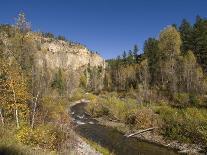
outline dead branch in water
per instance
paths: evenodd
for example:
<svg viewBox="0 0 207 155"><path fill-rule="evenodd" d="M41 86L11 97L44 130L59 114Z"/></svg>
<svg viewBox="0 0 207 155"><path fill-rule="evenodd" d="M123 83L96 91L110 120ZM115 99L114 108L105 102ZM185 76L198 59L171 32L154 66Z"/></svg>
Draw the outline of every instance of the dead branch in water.
<svg viewBox="0 0 207 155"><path fill-rule="evenodd" d="M143 133L149 131L156 129L158 127L151 127L153 128L149 128L142 130L140 130L134 133L128 135L124 135L128 138L131 137L135 135Z"/></svg>

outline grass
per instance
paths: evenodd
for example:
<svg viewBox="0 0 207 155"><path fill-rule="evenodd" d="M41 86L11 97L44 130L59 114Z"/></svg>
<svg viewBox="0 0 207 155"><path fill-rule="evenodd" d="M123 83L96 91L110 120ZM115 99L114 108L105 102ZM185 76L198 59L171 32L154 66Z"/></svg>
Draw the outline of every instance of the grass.
<svg viewBox="0 0 207 155"><path fill-rule="evenodd" d="M84 139L84 141L85 141L93 148L98 152L104 155L113 155L115 154L111 152L106 148L105 148L98 144L88 139L82 137L80 138Z"/></svg>

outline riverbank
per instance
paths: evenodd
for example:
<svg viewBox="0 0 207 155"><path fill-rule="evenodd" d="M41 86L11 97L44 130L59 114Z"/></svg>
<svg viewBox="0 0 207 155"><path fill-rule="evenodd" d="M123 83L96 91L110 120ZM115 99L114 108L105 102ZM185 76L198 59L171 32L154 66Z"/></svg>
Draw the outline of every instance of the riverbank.
<svg viewBox="0 0 207 155"><path fill-rule="evenodd" d="M176 150L180 153L189 154L202 154L200 153L202 150L202 146L197 145L193 144L180 143L177 141L170 140L165 138L159 134L158 134L159 132L154 131L150 131L134 136L132 136L138 138L138 140L146 141L146 142L154 144L159 146L164 147L171 149ZM98 124L115 129L120 132L124 135L127 135L131 133L137 132L138 131L132 128L119 121L114 120L109 117L105 116L102 117L93 117L98 123ZM89 100L82 99L82 100L77 101L72 103L71 106L73 106L82 102L86 102L90 105ZM157 130L159 130L158 128Z"/></svg>
<svg viewBox="0 0 207 155"><path fill-rule="evenodd" d="M112 153L107 149L94 142L83 137L74 131L73 132L74 138L76 141L76 145L74 145L74 149L73 153L76 155L111 155ZM69 110L68 112L70 116L72 112L71 111L71 107L72 107L80 103L89 103L89 100L83 99L79 99L81 100L74 101L69 104L69 108L67 109Z"/></svg>
<svg viewBox="0 0 207 155"><path fill-rule="evenodd" d="M204 154L205 153L200 153L203 151L202 146L197 145L195 144L191 144L179 143L178 141L168 140L163 137L164 136L159 135L152 131L151 131L140 134L132 136L135 137L140 140L146 141L150 143L154 143L154 144L169 148L178 151L178 153L189 154L196 155L200 154ZM133 130L131 129L123 123L115 121L110 120L106 117L101 117L97 118L93 118L98 121L99 124L109 127L111 127L117 130L125 135L129 135L128 134L137 132L137 130Z"/></svg>
<svg viewBox="0 0 207 155"><path fill-rule="evenodd" d="M87 112L94 118L99 118L99 122L106 126L114 127L118 124L116 128L124 134L127 134L137 132L137 130L142 130L150 128L155 128L157 129L140 135L135 136L140 139L141 139L161 145L166 147L175 149L181 152L185 152L193 154L198 154L206 151L207 142L206 135L206 119L207 121L206 109L203 107L190 106L188 107L179 107L173 106L171 102L166 100L159 100L155 102L145 103L139 103L137 99L132 97L126 93L124 97L124 95L115 93L110 93L101 94L98 96L94 95L90 95L91 101L86 107Z"/></svg>
<svg viewBox="0 0 207 155"><path fill-rule="evenodd" d="M128 154L133 155L139 154L150 155L178 155L175 151L171 149L167 149L166 147L162 147L158 145L144 141L138 140L137 139L132 137L130 138L126 138L123 133L120 132L111 127L107 127L99 124L96 119L91 118L88 114L87 116L85 108L87 105L87 103L81 103L71 107L70 112L71 110L71 116L75 125L75 129L76 133L77 133L86 139L90 141L89 144L94 143L92 144L97 144L108 150L110 154L124 155ZM104 155L109 154L104 152L103 152Z"/></svg>
<svg viewBox="0 0 207 155"><path fill-rule="evenodd" d="M103 154L97 151L99 150L95 150L97 149L91 145L93 144L91 144L85 139L80 136L76 133L74 131L73 135L74 133L74 138L76 141L75 146L74 144L72 154L77 155L101 155Z"/></svg>

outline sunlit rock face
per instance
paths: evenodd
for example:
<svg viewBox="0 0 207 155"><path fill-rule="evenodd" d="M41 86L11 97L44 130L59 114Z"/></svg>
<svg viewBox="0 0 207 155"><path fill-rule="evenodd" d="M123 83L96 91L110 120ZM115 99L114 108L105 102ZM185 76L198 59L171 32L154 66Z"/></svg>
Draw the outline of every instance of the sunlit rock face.
<svg viewBox="0 0 207 155"><path fill-rule="evenodd" d="M80 68L86 67L89 65L92 67L96 66L100 66L105 67L105 62L103 58L99 55L88 50L85 46L78 44L68 42L60 40L53 39L49 38L37 37L35 39L39 46L38 48L39 50L37 53L37 63L40 67L41 66L47 65L47 67L53 70L54 69L60 68L65 70L70 69L76 70Z"/></svg>

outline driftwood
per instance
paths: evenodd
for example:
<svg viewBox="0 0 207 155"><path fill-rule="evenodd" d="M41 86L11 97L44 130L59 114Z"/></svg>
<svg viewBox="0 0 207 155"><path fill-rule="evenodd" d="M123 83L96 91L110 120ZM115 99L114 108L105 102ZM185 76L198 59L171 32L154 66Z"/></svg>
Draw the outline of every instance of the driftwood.
<svg viewBox="0 0 207 155"><path fill-rule="evenodd" d="M128 138L131 137L135 135L143 133L149 131L156 129L158 127L151 127L153 128L149 128L142 130L140 130L134 133L128 135L124 135Z"/></svg>

